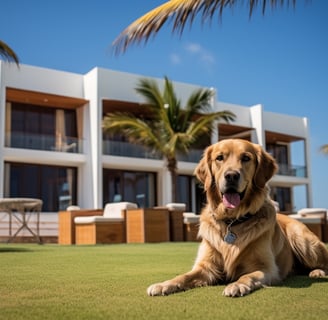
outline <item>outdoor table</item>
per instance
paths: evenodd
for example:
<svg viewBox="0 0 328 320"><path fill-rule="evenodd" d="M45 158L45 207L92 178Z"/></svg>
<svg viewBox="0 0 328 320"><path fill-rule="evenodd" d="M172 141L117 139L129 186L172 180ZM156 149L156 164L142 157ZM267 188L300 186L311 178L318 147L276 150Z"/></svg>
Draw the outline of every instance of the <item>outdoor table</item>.
<svg viewBox="0 0 328 320"><path fill-rule="evenodd" d="M27 198L0 198L0 211L8 213L9 217L9 237L8 242L12 241L19 233L24 228L30 232L37 241L38 243L42 243L39 233L40 213L42 206L43 202L39 199ZM36 213L36 233L29 227L29 223L32 213ZM14 218L18 222L19 226L16 232L12 236L12 224Z"/></svg>

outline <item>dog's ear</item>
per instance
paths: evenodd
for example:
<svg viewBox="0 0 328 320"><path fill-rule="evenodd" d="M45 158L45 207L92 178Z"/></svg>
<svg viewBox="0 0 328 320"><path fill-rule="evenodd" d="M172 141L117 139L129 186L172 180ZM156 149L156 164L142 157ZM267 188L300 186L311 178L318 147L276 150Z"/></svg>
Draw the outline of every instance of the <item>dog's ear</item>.
<svg viewBox="0 0 328 320"><path fill-rule="evenodd" d="M213 148L214 147L210 146L205 149L205 150L202 158L199 163L195 169L194 173L200 182L204 185L204 189L205 191L209 189L212 183L211 161L211 157L213 149Z"/></svg>
<svg viewBox="0 0 328 320"><path fill-rule="evenodd" d="M257 166L256 171L254 177L254 182L257 187L262 188L264 187L267 182L271 179L278 169L278 166L275 160L270 154L265 151L259 146L257 146Z"/></svg>

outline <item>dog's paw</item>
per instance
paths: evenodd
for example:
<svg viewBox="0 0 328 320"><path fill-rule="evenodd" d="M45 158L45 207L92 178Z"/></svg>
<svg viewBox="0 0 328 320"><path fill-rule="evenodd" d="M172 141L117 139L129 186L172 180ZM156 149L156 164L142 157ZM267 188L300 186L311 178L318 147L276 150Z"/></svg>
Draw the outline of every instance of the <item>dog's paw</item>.
<svg viewBox="0 0 328 320"><path fill-rule="evenodd" d="M175 283L173 283L169 281L166 282L153 284L149 286L147 290L147 294L150 296L156 296L167 295L182 291L183 291L180 286Z"/></svg>
<svg viewBox="0 0 328 320"><path fill-rule="evenodd" d="M312 270L309 274L309 277L314 278L316 278L325 277L326 275L325 271L324 271L320 269L316 269Z"/></svg>
<svg viewBox="0 0 328 320"><path fill-rule="evenodd" d="M252 289L248 286L242 283L236 282L235 282L226 286L223 292L223 295L229 297L241 297L251 293Z"/></svg>

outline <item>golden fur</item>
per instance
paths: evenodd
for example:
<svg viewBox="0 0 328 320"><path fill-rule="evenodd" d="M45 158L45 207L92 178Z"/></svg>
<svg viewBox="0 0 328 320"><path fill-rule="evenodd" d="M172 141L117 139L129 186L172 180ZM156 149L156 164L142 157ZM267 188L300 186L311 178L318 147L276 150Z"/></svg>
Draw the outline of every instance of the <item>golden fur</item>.
<svg viewBox="0 0 328 320"><path fill-rule="evenodd" d="M221 284L227 284L222 295L234 297L242 296L262 287L276 284L301 266L303 270L309 270L309 277L322 277L328 275L328 252L325 246L304 224L280 214L276 214L275 209L268 195L267 183L275 173L277 169L276 161L258 145L249 142L245 140L229 139L217 143L207 148L202 159L195 170L196 177L203 183L207 198L207 204L201 213L199 233L202 241L199 247L197 258L191 271L164 282L151 285L146 292L150 295L166 295L202 286ZM228 233L234 233L235 239L228 241L223 239Z"/></svg>

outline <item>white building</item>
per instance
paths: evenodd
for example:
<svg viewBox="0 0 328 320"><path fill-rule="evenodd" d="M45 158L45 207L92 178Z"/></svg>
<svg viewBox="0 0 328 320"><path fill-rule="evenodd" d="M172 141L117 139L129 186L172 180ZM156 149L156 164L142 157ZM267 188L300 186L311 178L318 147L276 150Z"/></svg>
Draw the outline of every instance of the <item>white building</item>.
<svg viewBox="0 0 328 320"><path fill-rule="evenodd" d="M170 177L163 160L150 155L140 146L130 144L120 137L114 141L110 141L102 132L102 119L107 112L115 110L132 110L142 112L140 105L142 98L136 95L134 88L141 76L137 75L96 68L83 75L24 65L18 66L0 61L0 197L27 197L40 198L44 201L43 212L57 212L72 203L83 208L102 208L105 203L120 200L136 202L141 206L158 206L170 202ZM188 211L200 212L204 195L199 190L193 172L203 150L208 144L228 137L240 137L260 144L276 158L281 169L271 182L273 198L279 202L282 211L294 211L294 190L301 187L307 206L312 206L309 134L306 118L294 117L264 111L262 104L248 107L213 101L213 109L218 110L231 110L236 116L236 121L231 123L218 123L211 140L204 143L204 148L191 151L187 157L180 157L178 165L179 176L178 189L178 202L186 202ZM182 83L174 83L176 91L182 100L186 99L198 86ZM300 165L295 167L295 161Z"/></svg>

